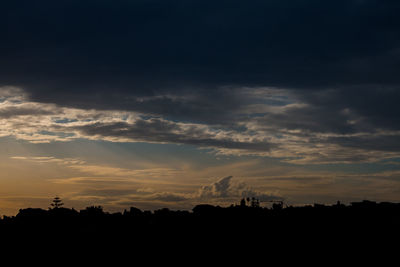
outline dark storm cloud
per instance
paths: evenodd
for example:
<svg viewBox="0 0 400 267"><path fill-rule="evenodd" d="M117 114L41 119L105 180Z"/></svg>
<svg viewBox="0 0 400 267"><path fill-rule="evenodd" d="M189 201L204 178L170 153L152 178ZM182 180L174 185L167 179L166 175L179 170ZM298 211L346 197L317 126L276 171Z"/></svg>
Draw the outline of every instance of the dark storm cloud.
<svg viewBox="0 0 400 267"><path fill-rule="evenodd" d="M3 119L11 118L11 117L23 115L50 115L55 114L53 111L49 110L38 110L37 108L33 107L23 107L17 108L13 107L9 107L7 108L0 108L0 118Z"/></svg>
<svg viewBox="0 0 400 267"><path fill-rule="evenodd" d="M350 126L347 131L353 130L357 127L362 127L357 130L368 131L378 128L396 130L400 130L400 110L399 106L400 96L400 84L391 86L390 85L362 85L349 87L337 88L329 90L322 90L303 93L296 92L298 97L302 100L310 104L314 109L319 110L319 116L325 113L331 113L324 116L326 120L332 120L341 118L354 119L359 119L358 124ZM337 116L332 116L335 111ZM345 124L345 119L341 121ZM326 112L321 112L323 109Z"/></svg>
<svg viewBox="0 0 400 267"><path fill-rule="evenodd" d="M85 125L74 129L88 136L116 137L153 142L167 142L225 149L237 149L257 151L270 151L271 144L254 135L291 134L298 144L323 144L369 150L400 151L398 134L391 132L400 130L400 72L400 2L396 0L337 0L333 1L307 0L256 0L250 1L228 0L145 0L61 1L37 0L2 1L0 19L0 85L22 88L30 100L82 108L129 110L163 119L138 120L134 125L122 122ZM201 123L236 134L246 132L251 140L241 141L229 137L217 138L197 128L189 129L172 122ZM288 103L272 104L255 91L260 88L284 89ZM285 105L289 103L301 104L286 107L281 113L262 110L261 106ZM330 136L322 138L314 136L322 133Z"/></svg>
<svg viewBox="0 0 400 267"><path fill-rule="evenodd" d="M398 134L394 135L382 134L377 136L364 136L342 137L332 137L327 140L330 143L338 144L343 147L347 147L359 149L369 150L382 151L395 152L400 151L400 137Z"/></svg>
<svg viewBox="0 0 400 267"><path fill-rule="evenodd" d="M90 124L82 126L70 127L70 129L76 130L86 136L98 136L116 138L124 138L127 140L131 140L149 142L161 142L194 145L202 147L209 147L221 149L233 149L266 152L277 145L264 141L259 141L255 140L249 141L236 140L233 136L222 138L218 138L216 134L209 132L209 129L193 126L182 125L168 121L158 119L138 120L132 124L123 122L109 123L100 123Z"/></svg>
<svg viewBox="0 0 400 267"><path fill-rule="evenodd" d="M309 105L305 106L301 106L289 108L284 112L267 114L260 118L255 119L260 126L259 130L263 130L263 126L267 127L266 131L271 131L271 126L277 129L302 130L302 134L306 135L309 133L317 132L322 133L353 133L357 130L355 125L351 125L346 121L351 117L349 114L345 114L342 110L334 109L331 107L324 107Z"/></svg>
<svg viewBox="0 0 400 267"><path fill-rule="evenodd" d="M361 84L398 84L400 78L396 70L400 65L399 2L394 0L347 0L325 1L314 0L300 1L282 0L226 1L143 0L131 1L122 0L104 1L50 0L32 1L2 1L0 21L1 45L0 84L20 86L26 89L35 100L55 102L72 105L87 106L99 104L109 108L118 108L121 101L125 108L135 109L135 101L130 106L129 98L155 95L166 92L196 89L204 95L211 94L214 98L223 99L224 94L219 94L217 88L224 85L243 86L270 86L294 88L314 88Z"/></svg>

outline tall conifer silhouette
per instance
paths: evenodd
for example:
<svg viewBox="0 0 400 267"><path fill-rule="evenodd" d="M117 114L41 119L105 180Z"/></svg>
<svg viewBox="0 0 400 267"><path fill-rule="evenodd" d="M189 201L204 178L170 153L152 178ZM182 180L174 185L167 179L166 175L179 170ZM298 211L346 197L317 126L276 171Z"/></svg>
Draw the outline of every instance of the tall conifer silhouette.
<svg viewBox="0 0 400 267"><path fill-rule="evenodd" d="M50 204L52 209L53 207L54 209L62 207L64 204L61 199L57 196L56 196L53 200L51 204Z"/></svg>

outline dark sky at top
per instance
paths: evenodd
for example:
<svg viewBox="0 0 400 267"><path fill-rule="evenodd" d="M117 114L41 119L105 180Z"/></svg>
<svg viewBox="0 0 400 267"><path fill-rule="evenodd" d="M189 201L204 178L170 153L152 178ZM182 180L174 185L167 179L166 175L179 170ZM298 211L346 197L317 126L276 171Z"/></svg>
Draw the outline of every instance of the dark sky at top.
<svg viewBox="0 0 400 267"><path fill-rule="evenodd" d="M346 107L366 122L356 131L376 129L399 130L400 78L399 72L400 62L400 2L395 0L264 0L260 1L216 0L189 1L177 0L118 0L108 1L90 0L30 1L16 0L1 2L0 27L0 84L22 87L34 101L55 103L74 107L130 110L182 120L207 123L211 124L236 120L229 114L247 101L236 94L242 87L271 87L287 89L299 101L306 103L313 109L294 114L302 119L318 121L303 127L324 132L354 132L353 126L344 125L341 118L325 120ZM156 96L144 104L138 98ZM183 101L169 96L191 96ZM290 129L292 121L289 117L283 120ZM225 88L240 88L230 91Z"/></svg>

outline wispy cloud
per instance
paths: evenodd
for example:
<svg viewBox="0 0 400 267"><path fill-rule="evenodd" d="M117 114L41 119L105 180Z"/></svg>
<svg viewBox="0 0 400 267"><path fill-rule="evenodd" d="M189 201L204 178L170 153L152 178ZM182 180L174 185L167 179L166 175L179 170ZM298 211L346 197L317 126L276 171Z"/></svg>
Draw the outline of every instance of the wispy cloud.
<svg viewBox="0 0 400 267"><path fill-rule="evenodd" d="M0 136L12 136L35 143L57 141L69 141L81 138L93 140L105 140L113 142L140 142L163 143L186 144L218 149L229 149L255 151L269 151L273 145L268 142L267 137L260 138L228 129L219 129L203 124L176 122L154 117L147 118L142 114L132 112L88 110L62 108L55 105L30 102L22 97L18 103L6 100L0 104L0 125L4 126L0 129Z"/></svg>
<svg viewBox="0 0 400 267"><path fill-rule="evenodd" d="M295 164L345 164L357 162L379 162L383 160L400 157L400 149L399 145L400 131L395 129L371 128L360 115L350 109L330 110L312 103L303 103L301 97L290 91L273 88L259 88L239 90L230 89L232 94L237 94L248 100L241 104L228 121L221 120L221 124L183 122L131 111L111 110L80 109L63 107L53 104L47 104L30 101L21 90L7 88L3 94L3 100L0 104L0 136L11 136L34 143L52 142L59 141L65 142L79 139L102 140L113 142L136 142L181 144L211 149L217 154L228 155L251 155L277 158L284 162ZM256 101L261 102L257 104L258 111L253 107Z"/></svg>
<svg viewBox="0 0 400 267"><path fill-rule="evenodd" d="M150 184L152 179L157 179L158 181L181 175L183 171L180 169L156 167L152 167L144 169L132 169L88 163L85 161L78 158L57 158L49 156L34 157L18 156L14 156L10 159L27 161L40 164L54 164L61 165L82 175L74 177L51 179L51 182L63 184L104 183L125 182L146 181Z"/></svg>

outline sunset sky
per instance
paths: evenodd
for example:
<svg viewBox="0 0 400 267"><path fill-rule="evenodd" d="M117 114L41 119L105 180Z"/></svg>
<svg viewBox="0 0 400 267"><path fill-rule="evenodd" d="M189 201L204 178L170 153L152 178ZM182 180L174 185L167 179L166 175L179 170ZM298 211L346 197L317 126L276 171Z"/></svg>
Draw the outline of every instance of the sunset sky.
<svg viewBox="0 0 400 267"><path fill-rule="evenodd" d="M122 211L132 206L150 210L166 207L173 209L191 209L198 203L225 205L238 203L242 197L257 197L265 207L277 199L291 205L359 201L364 200L400 202L400 1L395 0L127 0L6 0L0 3L0 215L15 215L19 208L33 207L48 208L52 198L57 195L63 199L66 207L80 209L90 205L101 205L109 212Z"/></svg>

